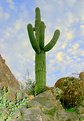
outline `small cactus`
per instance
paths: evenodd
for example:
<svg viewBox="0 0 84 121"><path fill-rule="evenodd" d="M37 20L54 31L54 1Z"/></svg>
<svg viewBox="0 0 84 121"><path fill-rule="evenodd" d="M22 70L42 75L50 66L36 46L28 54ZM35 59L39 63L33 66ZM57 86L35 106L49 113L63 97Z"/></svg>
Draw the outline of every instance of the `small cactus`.
<svg viewBox="0 0 84 121"><path fill-rule="evenodd" d="M45 25L43 21L41 21L40 9L37 7L35 11L36 12L35 21L35 27L34 27L30 24L28 24L27 28L30 41L33 48L36 53L35 56L35 77L36 81L35 90L35 95L43 91L46 85L46 52L52 49L53 47L56 43L59 37L60 33L60 31L58 30L55 31L52 39L45 47L44 43L45 29Z"/></svg>

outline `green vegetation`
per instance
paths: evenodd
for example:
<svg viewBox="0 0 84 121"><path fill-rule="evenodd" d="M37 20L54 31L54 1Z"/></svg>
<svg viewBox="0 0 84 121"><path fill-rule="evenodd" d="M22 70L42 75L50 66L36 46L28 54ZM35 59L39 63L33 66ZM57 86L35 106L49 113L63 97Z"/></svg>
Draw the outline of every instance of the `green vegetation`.
<svg viewBox="0 0 84 121"><path fill-rule="evenodd" d="M27 29L28 29L28 33L30 40L32 46L35 52L36 52L35 57L35 77L36 81L35 88L35 95L37 95L37 94L42 92L44 89L46 85L46 52L52 49L56 43L59 37L60 33L60 31L58 30L55 31L52 39L45 47L44 45L45 29L46 27L44 22L42 21L41 20L40 9L38 8L36 8L35 24L35 27L34 27L30 24L28 24Z"/></svg>
<svg viewBox="0 0 84 121"><path fill-rule="evenodd" d="M21 114L19 110L22 106L26 105L27 101L28 103L28 99L29 98L25 97L22 99L18 99L18 95L19 96L17 92L16 99L15 101L14 101L7 100L6 96L7 98L8 89L6 87L2 87L4 88L0 89L0 120L3 120L10 121L15 117L17 116L18 119L18 115L20 118Z"/></svg>
<svg viewBox="0 0 84 121"><path fill-rule="evenodd" d="M82 116L81 118L80 116L80 121L84 121L84 116Z"/></svg>
<svg viewBox="0 0 84 121"><path fill-rule="evenodd" d="M29 95L34 95L34 92L35 82L31 80L28 80L26 83L25 92Z"/></svg>
<svg viewBox="0 0 84 121"><path fill-rule="evenodd" d="M74 108L69 108L65 110L68 112L75 112L77 110Z"/></svg>

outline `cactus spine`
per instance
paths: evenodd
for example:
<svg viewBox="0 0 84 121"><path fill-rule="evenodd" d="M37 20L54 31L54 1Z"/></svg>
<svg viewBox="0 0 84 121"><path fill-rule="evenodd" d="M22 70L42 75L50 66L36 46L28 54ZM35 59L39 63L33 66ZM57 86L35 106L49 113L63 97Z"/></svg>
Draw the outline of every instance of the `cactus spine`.
<svg viewBox="0 0 84 121"><path fill-rule="evenodd" d="M35 27L34 27L30 24L28 24L27 28L30 41L33 48L36 53L35 56L35 77L36 81L35 90L35 95L41 92L42 92L46 85L46 52L52 49L53 47L56 43L59 37L60 33L60 31L58 30L55 31L52 39L45 47L44 44L44 38L45 34L44 36L45 32L45 25L43 21L41 21L40 11L41 10L37 7L35 11L36 12L35 21Z"/></svg>

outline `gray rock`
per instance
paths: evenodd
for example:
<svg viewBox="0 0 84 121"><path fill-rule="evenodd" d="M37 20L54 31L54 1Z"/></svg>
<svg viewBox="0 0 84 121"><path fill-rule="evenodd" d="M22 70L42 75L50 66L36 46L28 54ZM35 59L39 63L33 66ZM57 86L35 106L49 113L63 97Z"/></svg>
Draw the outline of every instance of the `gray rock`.
<svg viewBox="0 0 84 121"><path fill-rule="evenodd" d="M31 100L30 102L29 100L27 107L41 107L42 105L38 102L35 100Z"/></svg>
<svg viewBox="0 0 84 121"><path fill-rule="evenodd" d="M61 102L55 98L57 97L51 92L53 91L50 90L46 91L36 96L33 100L28 103L28 107L29 106L31 107L26 110L24 110L24 121L79 121L79 119L77 115L78 114L74 112L72 113L66 112L66 111L61 104Z"/></svg>
<svg viewBox="0 0 84 121"><path fill-rule="evenodd" d="M56 105L56 101L55 97L52 92L53 91L49 90L47 91L46 91L42 93L35 97L32 101L35 101L41 104L43 108L44 107L47 107L48 108L52 107Z"/></svg>
<svg viewBox="0 0 84 121"><path fill-rule="evenodd" d="M24 121L48 121L47 118L43 113L39 107L35 107L33 108L28 108L28 109L24 111L23 118L24 116Z"/></svg>

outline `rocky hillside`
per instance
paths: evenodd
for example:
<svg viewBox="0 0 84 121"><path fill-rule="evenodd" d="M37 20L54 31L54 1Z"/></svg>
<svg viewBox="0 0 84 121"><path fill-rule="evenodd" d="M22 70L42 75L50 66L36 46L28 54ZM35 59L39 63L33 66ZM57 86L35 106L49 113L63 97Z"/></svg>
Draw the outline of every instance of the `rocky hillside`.
<svg viewBox="0 0 84 121"><path fill-rule="evenodd" d="M39 94L40 95L35 96L32 100L27 100L25 104L25 105L20 106L17 110L16 109L12 115L10 115L10 120L6 120L9 121L13 121L11 120L18 121L84 121L83 118L84 120L84 101L82 101L80 105L76 107L71 108L73 107L66 109L68 108L64 108L59 98L57 97L57 93L61 92L59 91L61 90L54 88L56 89L52 90L51 89ZM59 94L58 94L59 97L61 95ZM52 92L55 91L57 92Z"/></svg>
<svg viewBox="0 0 84 121"><path fill-rule="evenodd" d="M7 102L2 101L4 102L3 103L1 110L3 109L3 105L5 105L4 108L3 113L5 116L2 115L2 119L6 120L7 121L42 121L84 121L84 95L83 91L84 89L83 84L83 80L82 80L78 78L72 77L64 77L66 78L62 78L57 81L54 87L50 88L48 88L42 93L34 97L34 95L32 98L28 98L31 97L28 95L24 98L20 100L17 100L16 103L11 102L7 108ZM8 113L7 117L5 111L9 112ZM11 113L10 111L9 109L11 109ZM3 98L5 96L4 94Z"/></svg>
<svg viewBox="0 0 84 121"><path fill-rule="evenodd" d="M48 88L50 87L46 87L44 92L37 95L38 96L30 95L33 93L27 95L23 89L23 91L19 89L19 82L17 81L8 67L5 63L5 61L0 55L0 121L84 121L84 72L82 72L79 74L79 78L71 77L65 77L60 79L55 83L54 87Z"/></svg>
<svg viewBox="0 0 84 121"><path fill-rule="evenodd" d="M0 56L0 89L2 92L3 88L7 88L8 91L7 95L7 99L11 101L11 100L14 101L16 97L17 92L21 91L20 90L19 82L18 81L14 76L9 68L6 64L4 59L3 59L1 55Z"/></svg>
<svg viewBox="0 0 84 121"><path fill-rule="evenodd" d="M19 89L19 83L14 76L7 65L6 65L5 61L0 54L0 85L3 86L9 87L17 89Z"/></svg>

